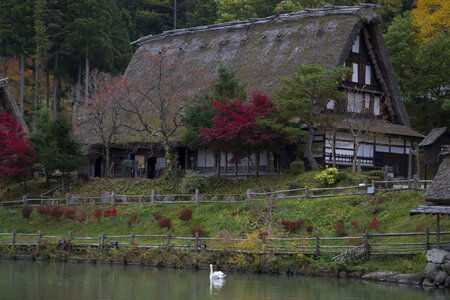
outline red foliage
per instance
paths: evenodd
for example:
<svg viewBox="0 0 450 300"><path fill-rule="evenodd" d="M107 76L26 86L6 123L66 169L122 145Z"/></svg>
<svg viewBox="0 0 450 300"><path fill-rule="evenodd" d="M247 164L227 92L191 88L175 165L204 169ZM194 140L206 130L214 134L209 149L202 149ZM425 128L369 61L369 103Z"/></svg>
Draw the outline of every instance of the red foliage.
<svg viewBox="0 0 450 300"><path fill-rule="evenodd" d="M351 220L350 222L353 227L358 230L360 229L360 227L359 223L355 220Z"/></svg>
<svg viewBox="0 0 450 300"><path fill-rule="evenodd" d="M96 208L93 213L93 215L97 220L100 224L101 220L101 219L103 215L103 210L100 208Z"/></svg>
<svg viewBox="0 0 450 300"><path fill-rule="evenodd" d="M342 221L338 221L333 227L337 236L341 237L346 235L345 226L344 221L340 220Z"/></svg>
<svg viewBox="0 0 450 300"><path fill-rule="evenodd" d="M281 223L281 225L284 229L285 230L290 233L294 233L299 231L301 227L305 222L305 220L300 220L293 222L289 220L282 220Z"/></svg>
<svg viewBox="0 0 450 300"><path fill-rule="evenodd" d="M76 209L74 207L70 206L65 208L63 213L65 218L70 219L72 219L72 221L75 217Z"/></svg>
<svg viewBox="0 0 450 300"><path fill-rule="evenodd" d="M42 206L42 205L37 208L37 212L42 215L48 215L50 210L50 208L46 206Z"/></svg>
<svg viewBox="0 0 450 300"><path fill-rule="evenodd" d="M33 210L33 207L27 205L23 207L21 211L22 216L27 219L29 218Z"/></svg>
<svg viewBox="0 0 450 300"><path fill-rule="evenodd" d="M162 216L160 212L156 211L158 212L154 212L153 214L153 218L154 217L156 221L160 221L163 216Z"/></svg>
<svg viewBox="0 0 450 300"><path fill-rule="evenodd" d="M83 212L84 211L79 210L75 210L74 215L74 219L81 223L82 222L86 221L87 217Z"/></svg>
<svg viewBox="0 0 450 300"><path fill-rule="evenodd" d="M269 130L258 124L257 119L267 119L274 109L274 104L267 96L261 93L254 93L250 102L244 103L240 101L228 102L224 103L220 101L213 102L217 112L214 118L215 124L214 128L203 128L199 136L205 146L213 147L214 149L232 153L233 157L231 163L237 162L247 156L258 151L265 150L277 151L282 145L279 134Z"/></svg>
<svg viewBox="0 0 450 300"><path fill-rule="evenodd" d="M63 214L63 210L58 206L56 206L52 208L49 211L49 215L55 219L55 220L59 220Z"/></svg>
<svg viewBox="0 0 450 300"><path fill-rule="evenodd" d="M130 226L135 223L139 223L141 221L138 218L138 214L135 214L133 215L128 219L127 224Z"/></svg>
<svg viewBox="0 0 450 300"><path fill-rule="evenodd" d="M198 233L199 238L200 237L204 235L205 233L205 229L202 227L192 227L190 231L193 237L194 236L195 238L195 234Z"/></svg>
<svg viewBox="0 0 450 300"><path fill-rule="evenodd" d="M376 229L379 232L381 232L380 225L378 221L376 216L373 216L373 217L370 224L369 223L369 227Z"/></svg>
<svg viewBox="0 0 450 300"><path fill-rule="evenodd" d="M161 218L158 222L158 227L161 228L167 228L165 229L170 230L172 228L172 224L171 219L165 217L161 217Z"/></svg>
<svg viewBox="0 0 450 300"><path fill-rule="evenodd" d="M187 208L183 209L180 213L179 219L183 221L188 221L192 219L193 211L191 210L192 209Z"/></svg>
<svg viewBox="0 0 450 300"><path fill-rule="evenodd" d="M34 165L38 159L38 155L33 148L33 144L28 140L26 135L20 125L16 123L16 122L12 116L5 112L0 117L0 157L2 158L0 161L0 179L14 178L24 178L29 175L34 171Z"/></svg>
<svg viewBox="0 0 450 300"><path fill-rule="evenodd" d="M111 208L113 209L105 210L104 213L104 217L115 217L117 216L117 212L118 212L116 208Z"/></svg>
<svg viewBox="0 0 450 300"><path fill-rule="evenodd" d="M312 225L307 225L306 230L307 233L310 234L312 233L314 228L313 227Z"/></svg>

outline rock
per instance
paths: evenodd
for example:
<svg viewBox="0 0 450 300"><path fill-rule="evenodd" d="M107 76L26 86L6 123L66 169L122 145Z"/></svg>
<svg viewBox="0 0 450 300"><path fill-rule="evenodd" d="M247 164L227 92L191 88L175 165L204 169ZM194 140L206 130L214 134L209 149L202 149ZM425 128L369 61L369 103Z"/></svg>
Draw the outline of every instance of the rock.
<svg viewBox="0 0 450 300"><path fill-rule="evenodd" d="M442 248L443 250L450 251L450 242L449 242L445 244Z"/></svg>
<svg viewBox="0 0 450 300"><path fill-rule="evenodd" d="M444 270L448 273L446 274L450 274L450 262L448 262L440 266L444 269L442 270Z"/></svg>
<svg viewBox="0 0 450 300"><path fill-rule="evenodd" d="M361 279L365 280L380 281L391 281L391 277L396 275L399 273L390 271L385 271L383 272L376 272L367 274L362 276Z"/></svg>
<svg viewBox="0 0 450 300"><path fill-rule="evenodd" d="M450 288L450 276L448 276L444 285L446 288Z"/></svg>
<svg viewBox="0 0 450 300"><path fill-rule="evenodd" d="M231 196L228 195L224 197L224 201L230 201L228 202L235 201L237 200L232 196Z"/></svg>
<svg viewBox="0 0 450 300"><path fill-rule="evenodd" d="M33 259L31 255L17 254L19 255L15 255L15 259L18 260L31 260Z"/></svg>
<svg viewBox="0 0 450 300"><path fill-rule="evenodd" d="M276 199L284 199L285 197L286 196L282 193L278 194L277 193Z"/></svg>
<svg viewBox="0 0 450 300"><path fill-rule="evenodd" d="M431 262L439 264L443 263L447 258L450 258L450 253L447 251L440 249L431 249L433 250L428 250L426 254L427 260L429 262Z"/></svg>
<svg viewBox="0 0 450 300"><path fill-rule="evenodd" d="M214 202L218 200L217 196L213 196L210 200L210 201Z"/></svg>
<svg viewBox="0 0 450 300"><path fill-rule="evenodd" d="M111 194L109 192L105 192L102 197L102 203L104 204L109 203L111 198Z"/></svg>
<svg viewBox="0 0 450 300"><path fill-rule="evenodd" d="M438 274L440 265L436 264L431 262L427 264L424 272L424 276L432 281L433 281L437 274Z"/></svg>
<svg viewBox="0 0 450 300"><path fill-rule="evenodd" d="M435 285L432 281L427 278L426 277L422 283L422 286L425 287L435 287Z"/></svg>
<svg viewBox="0 0 450 300"><path fill-rule="evenodd" d="M421 285L424 279L424 277L420 275L416 274L399 274L394 276L393 276L390 278L389 279L390 282L393 282L401 284L418 285Z"/></svg>
<svg viewBox="0 0 450 300"><path fill-rule="evenodd" d="M441 285L445 283L448 276L446 272L444 271L439 271L435 278L434 277L434 282L435 284L440 286Z"/></svg>

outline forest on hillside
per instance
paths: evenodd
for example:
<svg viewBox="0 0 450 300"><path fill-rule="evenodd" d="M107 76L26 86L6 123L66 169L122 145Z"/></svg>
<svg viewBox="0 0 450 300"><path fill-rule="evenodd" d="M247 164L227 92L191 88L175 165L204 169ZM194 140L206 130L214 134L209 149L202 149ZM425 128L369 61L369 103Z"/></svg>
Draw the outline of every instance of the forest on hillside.
<svg viewBox="0 0 450 300"><path fill-rule="evenodd" d="M52 111L53 118L60 113L73 118L77 106L90 97L88 75L94 69L114 75L123 73L134 50L130 42L148 34L157 34L167 30L266 16L297 11L307 8L318 8L327 5L357 5L360 1L350 0L129 0L0 0L0 76L9 78L9 82L19 108L30 128L34 131L38 113L43 107ZM425 134L432 128L450 125L450 101L448 96L450 72L450 2L445 0L371 0L382 7L378 10L384 22L381 26L389 49L393 66L414 128Z"/></svg>

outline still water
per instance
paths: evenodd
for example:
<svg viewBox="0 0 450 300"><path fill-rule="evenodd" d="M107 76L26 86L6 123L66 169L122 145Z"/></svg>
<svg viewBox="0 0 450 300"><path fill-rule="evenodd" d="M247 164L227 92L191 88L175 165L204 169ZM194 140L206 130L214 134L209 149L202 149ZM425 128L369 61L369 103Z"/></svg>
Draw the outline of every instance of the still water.
<svg viewBox="0 0 450 300"><path fill-rule="evenodd" d="M59 299L69 300L96 299L256 299L404 299L412 300L417 299L450 299L450 293L437 290L425 290L416 287L392 285L362 282L358 280L347 280L328 278L297 276L285 276L239 273L230 273L224 282L212 285L209 279L209 271L181 270L162 269L140 266L72 264L6 261L0 261L0 299L44 299L48 300Z"/></svg>

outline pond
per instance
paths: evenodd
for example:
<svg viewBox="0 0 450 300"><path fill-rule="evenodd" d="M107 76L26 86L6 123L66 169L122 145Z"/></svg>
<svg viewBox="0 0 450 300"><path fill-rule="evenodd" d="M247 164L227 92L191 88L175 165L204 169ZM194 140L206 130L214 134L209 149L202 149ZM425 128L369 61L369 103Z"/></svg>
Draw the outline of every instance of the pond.
<svg viewBox="0 0 450 300"><path fill-rule="evenodd" d="M177 270L139 266L125 265L99 265L56 263L9 261L0 259L0 299L63 299L67 300L96 299L253 299L396 299L450 299L450 293L438 290L425 290L420 287L389 285L355 280L318 277L298 276L286 276L231 272L223 283L211 284L209 278L209 271L201 270Z"/></svg>

